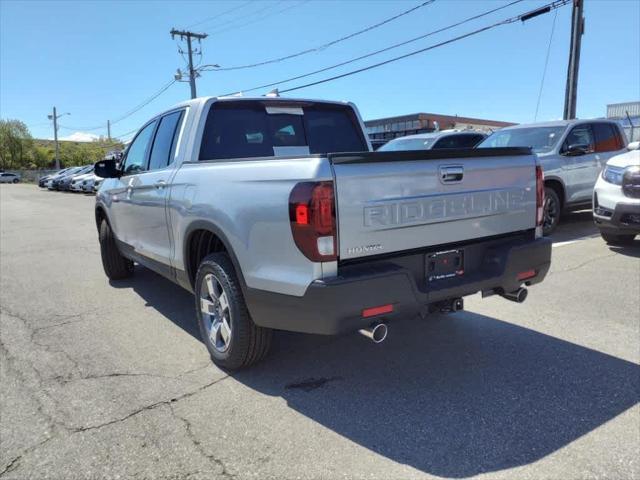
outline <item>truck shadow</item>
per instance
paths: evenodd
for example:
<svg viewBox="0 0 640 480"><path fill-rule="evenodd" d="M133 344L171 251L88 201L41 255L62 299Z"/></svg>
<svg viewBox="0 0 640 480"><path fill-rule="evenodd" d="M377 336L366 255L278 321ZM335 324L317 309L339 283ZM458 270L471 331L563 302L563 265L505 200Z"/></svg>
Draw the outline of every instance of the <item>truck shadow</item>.
<svg viewBox="0 0 640 480"><path fill-rule="evenodd" d="M404 319L390 324L389 340L378 346L360 336L324 337L277 332L273 353L262 363L249 370L233 374L235 380L261 393L283 398L290 408L342 436L380 455L433 475L459 478L521 466L534 462L560 449L636 405L640 399L640 365L512 324L469 311L447 316L436 315L426 320ZM192 312L193 298L177 286L144 269L138 269L135 278L122 287L131 287L164 316L197 338Z"/></svg>

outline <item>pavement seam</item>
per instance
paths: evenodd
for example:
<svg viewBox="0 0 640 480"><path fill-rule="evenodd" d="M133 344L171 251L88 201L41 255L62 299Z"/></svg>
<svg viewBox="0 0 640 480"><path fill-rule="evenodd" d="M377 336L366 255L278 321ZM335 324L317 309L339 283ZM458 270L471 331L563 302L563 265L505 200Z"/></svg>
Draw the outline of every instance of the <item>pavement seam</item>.
<svg viewBox="0 0 640 480"><path fill-rule="evenodd" d="M550 273L554 274L563 273L574 271L579 269L591 263L604 259L616 256L616 252L612 254L596 257L585 261L575 266L569 267L565 269L557 270Z"/></svg>

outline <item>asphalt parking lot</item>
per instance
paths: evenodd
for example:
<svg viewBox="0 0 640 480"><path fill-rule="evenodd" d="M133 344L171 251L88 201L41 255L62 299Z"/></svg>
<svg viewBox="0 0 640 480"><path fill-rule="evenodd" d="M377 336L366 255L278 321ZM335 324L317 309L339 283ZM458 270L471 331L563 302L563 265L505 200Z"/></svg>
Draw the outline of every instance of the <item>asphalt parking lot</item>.
<svg viewBox="0 0 640 480"><path fill-rule="evenodd" d="M628 248L608 248L593 229L589 211L571 215L555 235L552 270L544 283L531 288L528 301L520 305L497 298L470 297L466 302L466 311L452 315L435 315L426 320L408 318L390 325L388 340L379 346L358 335L330 338L281 333L268 360L248 371L230 375L213 366L198 338L190 293L140 266L132 279L110 285L102 270L93 213L93 196L49 192L30 185L1 185L0 190L0 361L0 477L17 479L130 478L418 479L438 477L529 478L533 479L640 478L640 241Z"/></svg>

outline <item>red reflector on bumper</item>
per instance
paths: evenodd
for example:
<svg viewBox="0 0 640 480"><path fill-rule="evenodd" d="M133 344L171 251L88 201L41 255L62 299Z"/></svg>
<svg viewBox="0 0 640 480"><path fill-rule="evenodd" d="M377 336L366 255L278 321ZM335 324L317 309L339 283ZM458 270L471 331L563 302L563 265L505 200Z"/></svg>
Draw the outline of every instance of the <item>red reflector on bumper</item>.
<svg viewBox="0 0 640 480"><path fill-rule="evenodd" d="M525 280L531 278L535 276L537 272L536 271L536 270L531 269L533 270L528 270L517 274L517 279L520 281Z"/></svg>
<svg viewBox="0 0 640 480"><path fill-rule="evenodd" d="M393 305L391 304L381 306L373 307L362 310L362 317L365 318L374 316L393 312Z"/></svg>

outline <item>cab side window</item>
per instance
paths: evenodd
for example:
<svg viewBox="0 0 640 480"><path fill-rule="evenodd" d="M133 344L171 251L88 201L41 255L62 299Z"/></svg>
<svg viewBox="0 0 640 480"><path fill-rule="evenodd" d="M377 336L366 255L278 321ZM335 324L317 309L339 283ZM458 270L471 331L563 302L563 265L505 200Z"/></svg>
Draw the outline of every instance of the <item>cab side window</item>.
<svg viewBox="0 0 640 480"><path fill-rule="evenodd" d="M145 126L137 135L129 147L127 153L124 163L123 175L131 175L140 173L146 171L147 159L147 155L150 143L156 125L155 121Z"/></svg>
<svg viewBox="0 0 640 480"><path fill-rule="evenodd" d="M152 146L149 163L149 170L155 170L164 168L171 164L174 156L179 128L184 111L180 110L166 115L161 118Z"/></svg>
<svg viewBox="0 0 640 480"><path fill-rule="evenodd" d="M619 150L623 148L617 130L612 124L606 123L595 123L593 127L595 139L595 152L606 152Z"/></svg>
<svg viewBox="0 0 640 480"><path fill-rule="evenodd" d="M573 128L568 135L563 145L562 152L567 151L571 145L583 145L587 147L589 152L593 152L594 150L595 144L592 131L591 126L587 124L583 125L579 125Z"/></svg>

